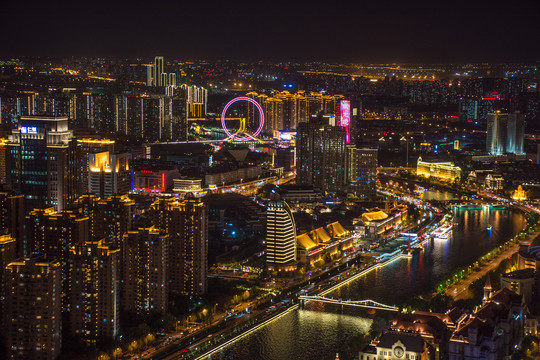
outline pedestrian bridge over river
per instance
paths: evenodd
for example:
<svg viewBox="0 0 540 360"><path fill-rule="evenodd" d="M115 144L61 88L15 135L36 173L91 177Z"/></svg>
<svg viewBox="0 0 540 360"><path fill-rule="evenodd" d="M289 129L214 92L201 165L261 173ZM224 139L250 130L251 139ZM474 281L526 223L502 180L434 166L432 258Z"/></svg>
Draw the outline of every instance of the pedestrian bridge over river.
<svg viewBox="0 0 540 360"><path fill-rule="evenodd" d="M333 304L341 305L342 307L347 306L360 307L370 309L382 310L393 311L399 311L398 307L386 305L372 300L365 300L357 301L337 299L328 298L320 296L310 296L304 295L298 297L301 307L307 302L312 301Z"/></svg>

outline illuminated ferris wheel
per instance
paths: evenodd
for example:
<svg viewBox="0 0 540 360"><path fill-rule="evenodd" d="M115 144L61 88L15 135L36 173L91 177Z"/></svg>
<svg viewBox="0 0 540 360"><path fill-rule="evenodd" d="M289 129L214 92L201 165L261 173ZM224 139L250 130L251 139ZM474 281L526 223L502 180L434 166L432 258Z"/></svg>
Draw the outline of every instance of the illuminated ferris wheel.
<svg viewBox="0 0 540 360"><path fill-rule="evenodd" d="M224 108L221 115L221 121L222 127L225 132L231 141L244 141L259 140L256 138L260 133L264 125L264 113L262 108L258 102L251 98L247 97L237 97L228 102ZM259 113L259 125L257 130L253 134L249 134L246 129L245 122L245 118L241 119L239 128L236 132L232 133L230 131L227 127L225 121L227 112L230 106L239 101L246 101L254 105L257 109Z"/></svg>

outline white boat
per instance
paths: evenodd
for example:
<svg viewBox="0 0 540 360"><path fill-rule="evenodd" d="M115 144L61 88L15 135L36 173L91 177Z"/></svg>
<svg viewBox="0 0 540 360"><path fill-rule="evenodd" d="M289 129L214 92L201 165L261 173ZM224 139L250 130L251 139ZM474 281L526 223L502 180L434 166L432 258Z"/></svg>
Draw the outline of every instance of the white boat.
<svg viewBox="0 0 540 360"><path fill-rule="evenodd" d="M452 229L453 225L449 224L451 225L445 225L441 226L434 231L431 235L436 240L448 240L451 234Z"/></svg>

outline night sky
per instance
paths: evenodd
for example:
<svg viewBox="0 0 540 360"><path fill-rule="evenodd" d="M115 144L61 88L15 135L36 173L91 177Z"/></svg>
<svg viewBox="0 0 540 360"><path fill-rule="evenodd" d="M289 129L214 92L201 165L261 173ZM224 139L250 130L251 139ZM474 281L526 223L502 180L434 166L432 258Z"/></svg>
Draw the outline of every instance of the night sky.
<svg viewBox="0 0 540 360"><path fill-rule="evenodd" d="M540 60L540 0L485 1L481 0L416 2L375 0L369 1L260 1L215 1L193 0L129 2L71 1L26 1L5 0L0 7L0 56L38 55L51 56L90 56L151 57L160 53L170 59L212 59L302 61L377 62L424 62L531 61Z"/></svg>

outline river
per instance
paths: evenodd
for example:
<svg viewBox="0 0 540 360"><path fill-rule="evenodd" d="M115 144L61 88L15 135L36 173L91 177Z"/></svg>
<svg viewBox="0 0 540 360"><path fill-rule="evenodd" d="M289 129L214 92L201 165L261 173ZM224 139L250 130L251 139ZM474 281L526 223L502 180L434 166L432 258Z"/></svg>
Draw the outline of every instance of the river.
<svg viewBox="0 0 540 360"><path fill-rule="evenodd" d="M398 305L417 295L430 293L436 285L457 267L470 265L479 257L499 245L507 241L522 229L525 219L522 213L507 209L493 209L489 207L481 207L473 210L461 209L454 210L454 219L458 224L454 226L453 237L449 241L431 240L427 243L425 250L409 259L399 259L386 266L376 270L345 285L325 296L335 298L356 300L371 299L389 305ZM295 310L256 332L243 338L220 353L213 355L211 359L304 360L334 359L336 353L354 335L367 333L373 320L366 315L364 310L346 309L343 314L335 305L327 305L320 303L309 303L304 310ZM493 228L490 236L486 228L490 224Z"/></svg>

